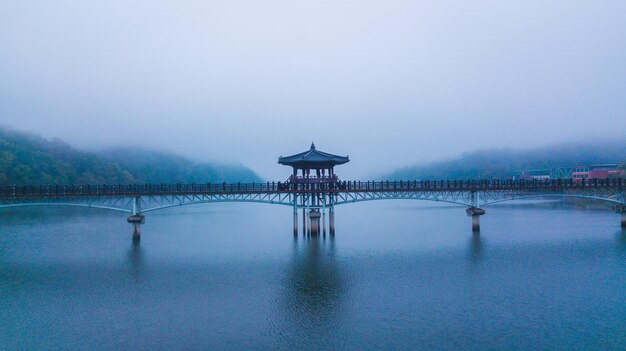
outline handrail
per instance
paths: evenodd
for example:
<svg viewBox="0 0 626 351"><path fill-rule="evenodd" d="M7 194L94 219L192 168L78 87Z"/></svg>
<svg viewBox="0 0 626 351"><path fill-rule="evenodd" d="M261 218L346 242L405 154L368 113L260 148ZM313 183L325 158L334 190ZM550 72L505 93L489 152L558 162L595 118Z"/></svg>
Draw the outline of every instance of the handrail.
<svg viewBox="0 0 626 351"><path fill-rule="evenodd" d="M622 178L614 179L588 179L576 180L572 179L522 180L402 180L366 181L321 181L305 182L299 180L295 182L210 183L172 184L161 183L157 184L133 184L42 185L0 186L0 198L35 197L70 197L93 196L126 196L217 193L222 194L263 192L268 193L285 192L289 193L300 192L363 192L386 191L478 191L501 190L554 190L615 188L621 190L626 186L626 180Z"/></svg>

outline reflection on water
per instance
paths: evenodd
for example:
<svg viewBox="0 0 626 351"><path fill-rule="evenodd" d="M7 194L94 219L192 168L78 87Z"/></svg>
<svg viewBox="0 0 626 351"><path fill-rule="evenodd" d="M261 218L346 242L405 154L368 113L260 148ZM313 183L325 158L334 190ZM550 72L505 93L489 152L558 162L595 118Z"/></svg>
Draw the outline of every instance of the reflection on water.
<svg viewBox="0 0 626 351"><path fill-rule="evenodd" d="M268 338L266 347L270 349L335 349L341 317L346 313L345 308L347 283L337 258L334 238L308 236L300 239L294 237L291 249L291 254L286 266L287 271L284 277L280 291L280 302L277 306L276 315L270 328L273 332Z"/></svg>
<svg viewBox="0 0 626 351"><path fill-rule="evenodd" d="M286 299L286 311L290 314L285 317L290 320L289 324L296 326L309 326L323 323L326 319L335 317L341 310L341 300L346 288L342 273L336 259L334 237L324 238L317 236L308 236L299 240L294 237L291 261L289 265L287 279L285 286L287 290L284 295Z"/></svg>
<svg viewBox="0 0 626 351"><path fill-rule="evenodd" d="M137 282L139 281L142 275L143 269L142 249L140 241L132 240L130 248L129 247L127 258L128 256L129 269L131 277Z"/></svg>
<svg viewBox="0 0 626 351"><path fill-rule="evenodd" d="M618 241L621 245L620 244L620 249L624 252L626 252L626 228L621 228L621 230L617 232L616 236L618 240Z"/></svg>
<svg viewBox="0 0 626 351"><path fill-rule="evenodd" d="M481 233L473 232L469 241L469 249L468 260L472 265L476 265L481 261L483 254L483 240L480 234Z"/></svg>

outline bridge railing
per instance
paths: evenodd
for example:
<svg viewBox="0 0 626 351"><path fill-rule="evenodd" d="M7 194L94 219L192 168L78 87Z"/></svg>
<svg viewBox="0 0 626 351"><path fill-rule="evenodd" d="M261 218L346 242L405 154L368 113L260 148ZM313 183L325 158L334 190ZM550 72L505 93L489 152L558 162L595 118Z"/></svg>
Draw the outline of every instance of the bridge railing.
<svg viewBox="0 0 626 351"><path fill-rule="evenodd" d="M401 191L429 190L438 191L458 191L519 190L553 190L576 189L611 188L623 189L626 184L626 180L619 178L617 179L606 179L576 180L568 179L530 180L448 180L374 181L347 181L304 183L283 182L221 183L163 184L71 185L29 185L0 187L0 197L6 198L15 197L49 197L72 196L129 196L152 195L185 194L223 194L265 192L269 193L284 192L334 192Z"/></svg>

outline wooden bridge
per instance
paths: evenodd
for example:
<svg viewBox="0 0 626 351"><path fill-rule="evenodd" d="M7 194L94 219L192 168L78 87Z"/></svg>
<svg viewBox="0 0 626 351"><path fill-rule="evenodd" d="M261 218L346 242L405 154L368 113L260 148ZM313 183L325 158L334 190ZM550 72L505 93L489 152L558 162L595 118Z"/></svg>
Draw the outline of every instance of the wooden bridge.
<svg viewBox="0 0 626 351"><path fill-rule="evenodd" d="M596 200L611 203L616 212L621 213L621 225L626 228L626 202L624 191L626 179L597 179L577 181L569 179L552 180L463 180L357 181L293 182L176 184L86 185L14 186L0 187L0 208L24 206L77 206L117 211L129 214L128 221L133 224L133 238L139 239L139 225L144 222L144 214L154 211L179 206L205 203L228 202L249 202L290 206L293 210L294 234L298 232L297 210L302 209L302 223L303 233L313 234L326 233L326 216L328 212L328 231L334 235L334 212L336 206L363 201L388 200L415 200L445 202L465 207L467 215L472 217L472 230L480 230L479 217L486 212L483 208L496 203L520 199L554 197L574 197Z"/></svg>

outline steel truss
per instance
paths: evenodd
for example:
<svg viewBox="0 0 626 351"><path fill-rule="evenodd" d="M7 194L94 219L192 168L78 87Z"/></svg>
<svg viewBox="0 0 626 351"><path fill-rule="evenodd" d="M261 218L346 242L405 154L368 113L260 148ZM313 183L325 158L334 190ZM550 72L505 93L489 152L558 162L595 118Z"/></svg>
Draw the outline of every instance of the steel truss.
<svg viewBox="0 0 626 351"><path fill-rule="evenodd" d="M567 198L567 197L588 199L608 202L618 206L622 206L626 204L626 195L623 190L615 188L586 188L581 189L569 189L549 191L541 190L522 190L518 189L481 192L481 197L484 201L483 206L512 200L538 198L545 197L554 197Z"/></svg>
<svg viewBox="0 0 626 351"><path fill-rule="evenodd" d="M42 197L0 198L0 208L9 207L34 206L74 206L104 209L133 214L150 212L167 208L194 204L224 202L243 202L273 204L293 206L293 194L287 193L237 193L233 194L183 194L161 195L121 196L86 196L68 197L64 196Z"/></svg>
<svg viewBox="0 0 626 351"><path fill-rule="evenodd" d="M331 208L335 206L358 202L380 200L419 200L449 203L467 207L480 207L511 200L547 197L573 197L590 199L608 202L622 208L626 205L624 190L617 188L599 188L551 189L507 189L485 190L443 189L404 189L382 190L344 190L297 192L286 191L202 193L125 195L54 196L0 197L0 208L26 206L75 206L110 210L133 214L149 212L179 206L205 203L238 202L258 203L290 206L296 208Z"/></svg>

